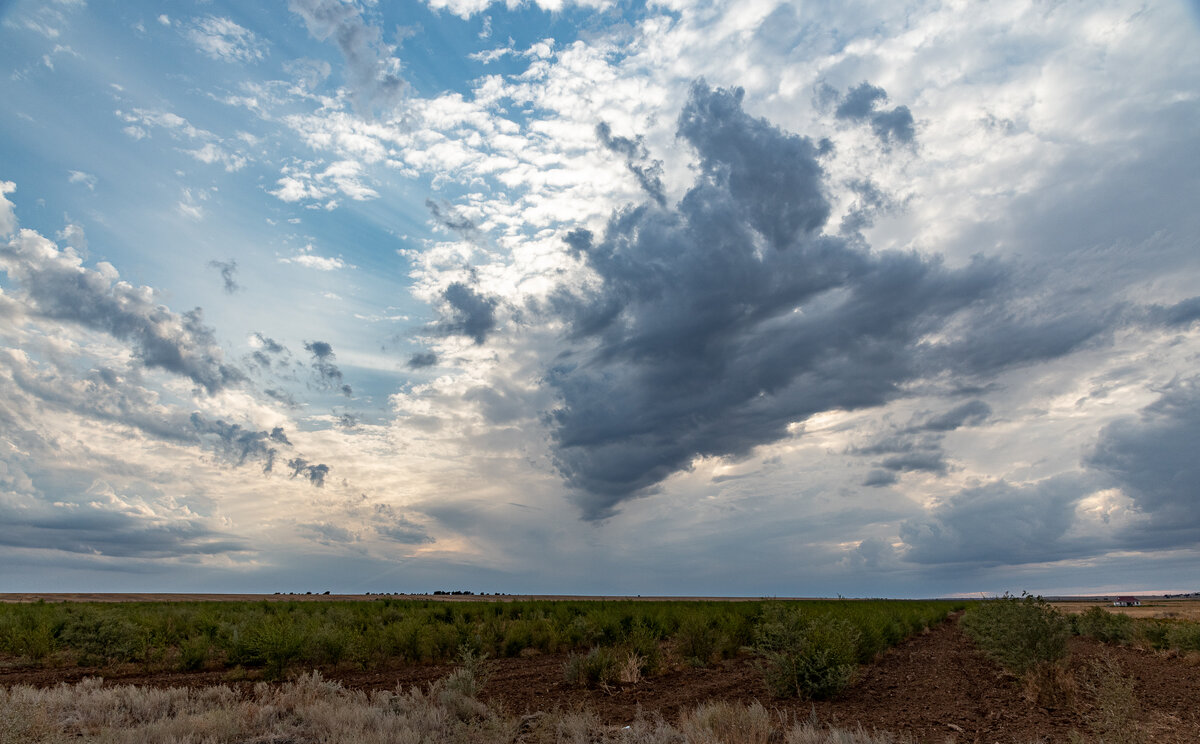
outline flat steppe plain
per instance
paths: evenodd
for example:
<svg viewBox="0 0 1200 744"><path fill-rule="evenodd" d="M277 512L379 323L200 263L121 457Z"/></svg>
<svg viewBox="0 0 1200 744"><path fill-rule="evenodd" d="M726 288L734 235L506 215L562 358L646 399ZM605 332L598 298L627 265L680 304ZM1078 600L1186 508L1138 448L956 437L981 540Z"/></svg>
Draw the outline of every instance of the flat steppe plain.
<svg viewBox="0 0 1200 744"><path fill-rule="evenodd" d="M138 593L0 593L0 602L120 602L273 601L372 601L385 598L400 600L489 602L524 601L682 601L729 602L761 601L764 597L719 597L592 595L442 594L296 594ZM768 599L790 600L795 599L819 600L824 598L772 597Z"/></svg>
<svg viewBox="0 0 1200 744"><path fill-rule="evenodd" d="M1130 607L1113 607L1111 600L1084 599L1057 601L1051 602L1054 606L1066 612L1074 614L1082 613L1093 606L1099 606L1110 612L1127 615L1136 618L1172 619L1195 621L1200 621L1200 598L1182 598L1141 597L1142 605Z"/></svg>
<svg viewBox="0 0 1200 744"><path fill-rule="evenodd" d="M516 716L541 711L590 709L610 725L621 726L646 713L672 720L708 701L762 702L782 721L815 719L826 725L890 732L921 742L1066 742L1071 732L1088 733L1098 713L1081 689L1069 704L1035 703L1027 686L980 653L952 618L892 648L861 668L857 681L833 701L778 700L771 697L752 658L745 655L701 668L675 663L641 682L588 690L568 685L563 675L566 654L532 654L493 660L490 677L480 698ZM1200 654L1163 653L1133 646L1106 646L1090 639L1072 638L1068 673L1083 680L1092 661L1102 658L1115 662L1124 677L1131 679L1136 700L1136 726L1150 742L1200 742ZM153 687L194 687L226 685L249 695L258 680L253 670L148 671L135 665L100 669L71 667L22 668L0 657L0 686L26 684L44 688L102 675L105 685L137 685ZM389 690L426 687L454 670L446 664L396 664L383 669L365 670L344 665L322 669L322 675L352 689ZM0 601L72 601L373 600L373 595L17 594L0 595ZM1142 616L1187 617L1200 612L1200 600L1145 599L1141 608L1112 608L1096 599L1055 603L1065 610L1079 613L1098 603L1113 611L1138 610ZM513 597L486 595L387 595L396 598L478 601L513 599L565 599L569 597ZM623 597L587 597L591 599L628 599Z"/></svg>

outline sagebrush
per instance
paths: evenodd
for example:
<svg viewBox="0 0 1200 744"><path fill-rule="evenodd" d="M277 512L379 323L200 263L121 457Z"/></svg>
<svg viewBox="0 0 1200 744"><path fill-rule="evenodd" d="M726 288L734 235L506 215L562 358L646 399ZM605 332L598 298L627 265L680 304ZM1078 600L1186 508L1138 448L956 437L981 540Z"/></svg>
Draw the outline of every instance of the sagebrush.
<svg viewBox="0 0 1200 744"><path fill-rule="evenodd" d="M1030 595L1020 597L1006 596L980 603L971 609L962 619L962 627L981 649L1007 669L1018 675L1025 675L1041 665L1058 663L1067 656L1071 627L1069 619L1041 597Z"/></svg>

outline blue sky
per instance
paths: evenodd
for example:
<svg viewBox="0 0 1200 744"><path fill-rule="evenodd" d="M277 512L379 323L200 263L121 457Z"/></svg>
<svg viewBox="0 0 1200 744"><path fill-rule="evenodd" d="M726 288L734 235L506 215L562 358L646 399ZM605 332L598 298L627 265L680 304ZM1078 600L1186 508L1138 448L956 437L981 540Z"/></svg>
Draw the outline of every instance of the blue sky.
<svg viewBox="0 0 1200 744"><path fill-rule="evenodd" d="M234 3L110 4L58 0L0 5L0 392L0 590L421 591L442 588L545 593L908 596L1027 590L1054 593L1196 589L1200 582L1200 510L1193 442L1200 441L1200 139L1200 14L1194 2L833 3L430 0L396 3L297 0L253 7Z"/></svg>

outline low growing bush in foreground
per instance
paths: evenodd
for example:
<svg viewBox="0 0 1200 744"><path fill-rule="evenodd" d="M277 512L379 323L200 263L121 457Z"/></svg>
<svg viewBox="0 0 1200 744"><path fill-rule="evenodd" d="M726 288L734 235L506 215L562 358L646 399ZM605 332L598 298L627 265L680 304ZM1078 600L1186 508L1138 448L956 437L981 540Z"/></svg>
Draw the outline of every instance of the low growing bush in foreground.
<svg viewBox="0 0 1200 744"><path fill-rule="evenodd" d="M979 603L963 617L962 627L982 650L1012 672L1022 677L1038 666L1057 663L1066 657L1068 651L1067 642L1072 628L1068 618L1040 597L1028 595L1019 598L1007 595L1002 598Z"/></svg>
<svg viewBox="0 0 1200 744"><path fill-rule="evenodd" d="M589 688L606 686L617 681L619 672L617 658L611 650L596 645L585 655L572 653L564 665L564 676L567 682L573 686Z"/></svg>
<svg viewBox="0 0 1200 744"><path fill-rule="evenodd" d="M850 685L856 673L861 633L846 620L811 615L802 611L779 608L757 627L754 649L760 657L760 666L769 690L778 697L797 696L818 699L831 697Z"/></svg>

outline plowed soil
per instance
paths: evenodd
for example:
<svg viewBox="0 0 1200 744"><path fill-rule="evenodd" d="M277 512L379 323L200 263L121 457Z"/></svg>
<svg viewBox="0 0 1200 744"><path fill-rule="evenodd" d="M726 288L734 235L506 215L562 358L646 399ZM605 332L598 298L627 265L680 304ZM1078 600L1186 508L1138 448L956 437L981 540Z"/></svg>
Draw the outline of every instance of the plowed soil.
<svg viewBox="0 0 1200 744"><path fill-rule="evenodd" d="M546 655L494 660L482 698L514 714L589 708L612 725L624 725L640 715L660 715L670 720L706 701L762 702L784 720L807 720L814 715L820 723L893 732L923 742L1017 743L1066 741L1071 730L1090 735L1098 715L1093 698L1081 685L1057 704L1038 703L1031 690L978 652L953 619L882 654L874 663L863 667L855 684L833 701L776 700L770 696L752 659L739 657L703 669L677 665L639 683L596 690L574 689L563 680L564 655ZM1136 727L1152 742L1200 742L1200 662L1195 659L1134 648L1106 646L1084 639L1073 639L1067 687L1071 692L1071 678L1085 680L1090 659L1107 656L1134 682ZM426 685L450 673L450 666L412 665L381 671L323 669L325 675L353 688L380 689ZM103 670L106 683L163 686L197 686L219 684L247 688L254 680L232 678L228 671L149 673L134 668ZM23 670L0 664L0 684L51 685L97 675L97 671L75 668Z"/></svg>

